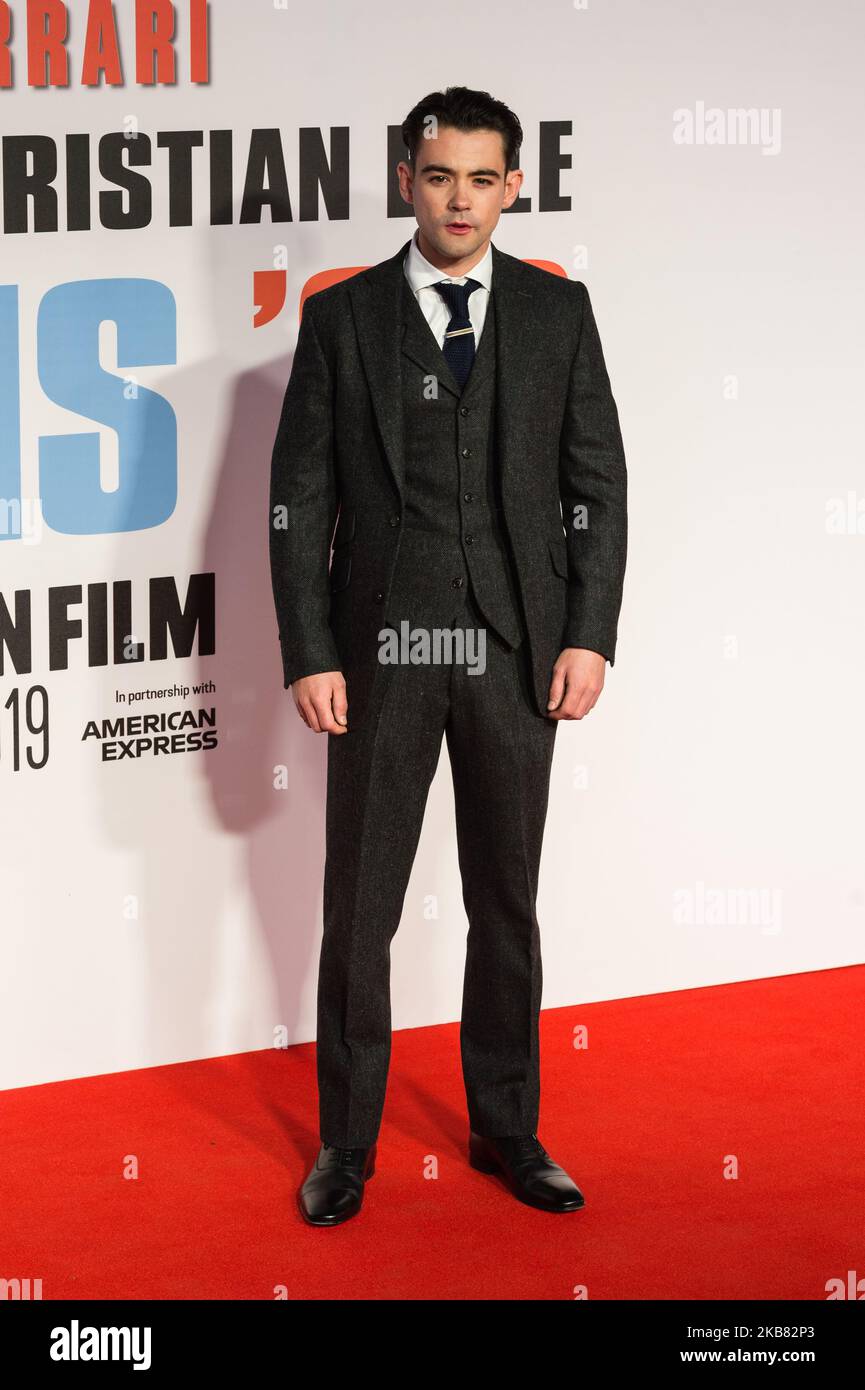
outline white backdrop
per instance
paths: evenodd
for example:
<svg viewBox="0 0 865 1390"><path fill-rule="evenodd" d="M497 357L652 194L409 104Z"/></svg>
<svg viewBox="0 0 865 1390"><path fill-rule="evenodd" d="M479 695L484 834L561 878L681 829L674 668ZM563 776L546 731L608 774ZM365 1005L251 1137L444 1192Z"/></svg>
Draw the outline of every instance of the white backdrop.
<svg viewBox="0 0 865 1390"><path fill-rule="evenodd" d="M336 0L286 8L224 0L210 7L210 84L189 83L187 5L178 5L177 85L136 86L130 4L117 4L126 85L83 89L79 74L87 5L70 4L70 85L28 90L23 4L14 5L14 89L0 92L3 136L47 136L58 143L59 231L3 232L1 286L17 286L17 325L2 317L0 451L16 450L10 392L19 387L22 493L41 497L40 438L98 432L103 490L132 468L146 489L157 461L148 434L119 443L117 431L58 401L38 373L39 303L57 284L136 277L166 286L176 306L176 353L119 363L117 329L106 319L99 332L99 362L169 402L177 427L177 504L161 525L68 535L46 524L0 542L0 594L12 615L16 590L32 595L33 669L19 672L5 649L0 687L3 909L0 1085L8 1087L256 1049L313 1038L324 846L325 740L304 728L282 683L267 558L266 515L270 452L296 334L298 294L317 270L382 261L408 239L415 222L386 216L387 133L427 91L459 82L491 91L520 115L529 213L502 217L493 241L511 255L555 261L589 286L622 423L630 480L630 552L616 663L595 711L558 731L540 898L546 1008L861 962L865 900L862 847L865 518L861 415L865 353L862 10L856 3L777 0L698 7L680 0L478 5L442 0L434 12L380 0L371 9ZM216 653L88 667L85 641L71 643L68 670L50 670L46 635L49 588L130 580L144 629L149 578L215 574ZM393 1017L397 1028L458 1018L465 937L447 753L443 753L393 954ZM136 710L215 709L217 748L103 763L86 724L128 712L116 694L210 680L214 693L142 700ZM122 231L100 225L98 139L132 121L152 139L150 225ZM299 219L298 130L350 129L350 217ZM250 131L280 130L295 221L239 223ZM167 152L156 148L157 131L203 131L193 156L192 225L169 225ZM41 684L50 704L50 754L44 768L13 767L15 700ZM537 211L538 127L547 121L571 121L560 185L568 210ZM66 133L91 133L90 230L66 230ZM234 131L233 225L210 225L208 153L212 130ZM287 265L285 307L270 323L254 327L253 272ZM763 114L745 137L728 111Z"/></svg>

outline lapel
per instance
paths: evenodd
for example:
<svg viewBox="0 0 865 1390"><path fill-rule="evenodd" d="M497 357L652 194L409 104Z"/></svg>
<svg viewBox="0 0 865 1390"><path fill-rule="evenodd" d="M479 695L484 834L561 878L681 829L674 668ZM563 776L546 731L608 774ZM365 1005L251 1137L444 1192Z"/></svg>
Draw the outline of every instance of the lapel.
<svg viewBox="0 0 865 1390"><path fill-rule="evenodd" d="M347 281L363 364L385 452L401 498L404 490L405 468L402 401L400 383L400 354L406 352L445 386L458 394L457 384L419 306L411 295L416 316L408 314L402 288L406 283L402 264L410 244L408 240L395 255ZM551 326L540 312L537 295L532 293L533 273L519 260L493 247L492 291L488 311L495 314L495 360L487 354L486 369L496 371L496 413L500 471L503 491L525 456L524 437L532 429L531 388L526 379L526 366L538 356L543 357Z"/></svg>

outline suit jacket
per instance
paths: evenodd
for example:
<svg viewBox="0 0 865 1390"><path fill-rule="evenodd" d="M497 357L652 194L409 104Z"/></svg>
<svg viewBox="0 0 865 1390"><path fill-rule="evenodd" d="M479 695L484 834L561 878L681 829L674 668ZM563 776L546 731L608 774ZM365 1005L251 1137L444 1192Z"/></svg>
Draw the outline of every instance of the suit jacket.
<svg viewBox="0 0 865 1390"><path fill-rule="evenodd" d="M285 687L305 675L340 669L346 677L349 730L361 724L377 663L378 635L398 551L405 481L400 366L403 344L401 300L407 242L394 256L306 299L272 454L269 523L270 564ZM627 550L626 466L619 419L586 286L524 263L493 246L492 294L488 311L496 314L496 412L501 498L526 623L537 712L545 713L552 667L563 646L590 648L614 662ZM439 376L441 389L457 389L432 331L424 364Z"/></svg>

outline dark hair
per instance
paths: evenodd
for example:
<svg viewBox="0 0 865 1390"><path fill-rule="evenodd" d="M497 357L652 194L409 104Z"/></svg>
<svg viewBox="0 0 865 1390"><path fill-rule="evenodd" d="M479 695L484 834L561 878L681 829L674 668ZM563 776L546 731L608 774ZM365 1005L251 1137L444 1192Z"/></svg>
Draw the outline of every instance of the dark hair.
<svg viewBox="0 0 865 1390"><path fill-rule="evenodd" d="M502 102L494 98L487 92L458 86L428 94L412 110L402 124L401 132L408 156L408 162L414 173L417 149L424 136L425 123L431 115L437 118L438 124L464 131L490 129L498 131L503 137L506 173L517 168L523 133L518 117Z"/></svg>

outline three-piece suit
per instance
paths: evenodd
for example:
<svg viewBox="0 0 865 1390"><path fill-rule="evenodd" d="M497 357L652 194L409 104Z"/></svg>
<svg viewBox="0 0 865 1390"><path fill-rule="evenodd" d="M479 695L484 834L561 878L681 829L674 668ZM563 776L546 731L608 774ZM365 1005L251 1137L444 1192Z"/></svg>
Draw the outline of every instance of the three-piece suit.
<svg viewBox="0 0 865 1390"><path fill-rule="evenodd" d="M488 306L466 381L458 381L404 272L412 238L395 256L307 298L272 455L269 521L270 560L285 688L305 675L341 670L348 690L348 734L328 734L324 931L319 969L317 1052L321 1140L337 1146L368 1146L378 1137L391 1049L390 944L399 924L429 789L445 738L452 768L459 863L468 925L460 1046L471 1129L492 1137L535 1132L540 1108L538 1026L542 978L536 894L557 722L545 713L553 665L564 647L589 648L614 662L627 548L626 466L618 415L586 286L523 262L491 245ZM412 631L471 628L484 634L485 664L383 662L380 634L408 623Z"/></svg>

